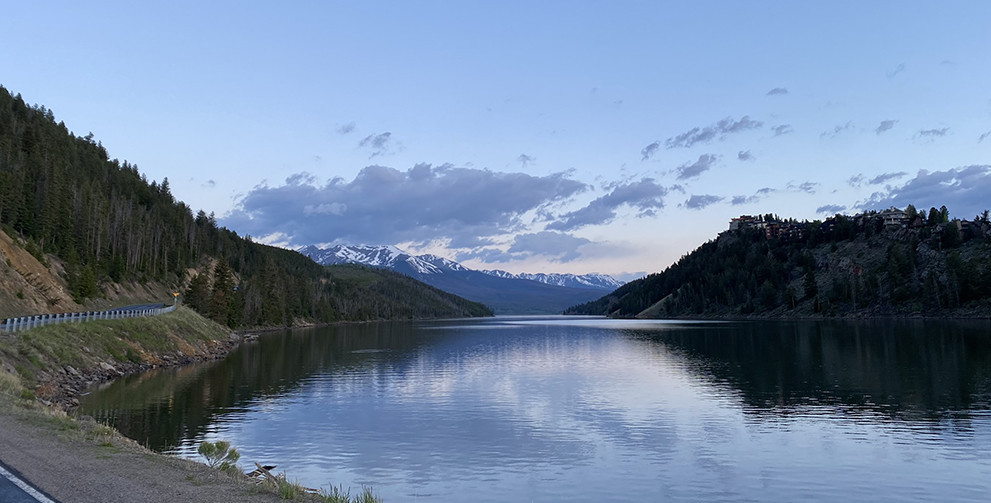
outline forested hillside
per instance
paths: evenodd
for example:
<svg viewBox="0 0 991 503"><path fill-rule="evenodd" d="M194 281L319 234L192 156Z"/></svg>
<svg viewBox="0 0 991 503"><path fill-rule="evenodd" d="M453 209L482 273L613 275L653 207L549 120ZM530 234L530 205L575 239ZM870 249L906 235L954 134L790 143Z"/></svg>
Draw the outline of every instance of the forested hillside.
<svg viewBox="0 0 991 503"><path fill-rule="evenodd" d="M450 316L474 316L491 314L486 308L385 273L365 272L378 279L355 281L353 270L328 270L296 252L258 244L216 224L214 216L194 211L171 195L167 179L148 182L135 165L112 158L91 133L78 138L44 106L30 106L0 86L0 224L8 235L22 239L26 249L44 263L49 253L63 263L65 278L75 300L102 295L101 285L123 282L157 282L186 293L191 306L230 326L286 325L299 321L321 321Z"/></svg>
<svg viewBox="0 0 991 503"><path fill-rule="evenodd" d="M634 281L595 301L567 309L566 314L605 314L618 317L751 317L888 316L991 316L991 228L987 211L971 220L950 220L946 207L923 212L910 206L903 211L895 209L852 216L837 215L822 222L783 221L772 215L734 219L734 227L703 245L662 272Z"/></svg>

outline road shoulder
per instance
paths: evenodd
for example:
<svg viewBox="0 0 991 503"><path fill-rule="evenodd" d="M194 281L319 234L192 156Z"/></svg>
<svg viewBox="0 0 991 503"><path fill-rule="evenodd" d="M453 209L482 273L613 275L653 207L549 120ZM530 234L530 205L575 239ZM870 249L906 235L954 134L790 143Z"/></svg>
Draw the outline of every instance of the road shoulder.
<svg viewBox="0 0 991 503"><path fill-rule="evenodd" d="M102 501L108 503L176 501L181 502L281 502L277 496L253 485L237 481L233 477L198 463L183 459L157 454L122 436L114 430L91 420L74 420L57 411L27 410L0 402L0 461L18 472L32 484L62 503Z"/></svg>

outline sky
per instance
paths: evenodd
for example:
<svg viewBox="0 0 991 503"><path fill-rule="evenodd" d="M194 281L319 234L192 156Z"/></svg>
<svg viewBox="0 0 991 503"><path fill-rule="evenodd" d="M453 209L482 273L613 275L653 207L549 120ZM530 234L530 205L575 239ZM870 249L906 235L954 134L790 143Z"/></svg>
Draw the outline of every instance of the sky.
<svg viewBox="0 0 991 503"><path fill-rule="evenodd" d="M193 209L215 214L221 224L255 240L285 246L345 244L395 245L414 253L434 253L472 267L522 272L607 273L626 280L663 269L725 229L733 216L771 213L804 221L910 204L920 208L947 205L952 217L969 219L991 206L991 30L991 2L533 1L19 2L0 0L0 84L32 104L45 105L79 137L92 132L115 158L132 162L151 180L168 179L173 194Z"/></svg>

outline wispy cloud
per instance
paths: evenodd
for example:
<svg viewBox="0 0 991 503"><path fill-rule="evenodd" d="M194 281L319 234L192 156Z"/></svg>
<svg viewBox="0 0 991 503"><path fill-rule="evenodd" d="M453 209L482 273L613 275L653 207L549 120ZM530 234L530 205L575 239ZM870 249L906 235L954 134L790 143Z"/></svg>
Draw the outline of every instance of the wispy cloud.
<svg viewBox="0 0 991 503"><path fill-rule="evenodd" d="M368 149L371 153L369 159L384 155L391 154L403 148L397 141L392 138L392 132L385 132L380 134L372 134L367 136L360 141L358 145L359 147Z"/></svg>
<svg viewBox="0 0 991 503"><path fill-rule="evenodd" d="M827 205L821 206L816 209L816 213L823 214L834 215L846 210L847 208L846 206L830 204L831 205Z"/></svg>
<svg viewBox="0 0 991 503"><path fill-rule="evenodd" d="M908 173L900 171L898 172L888 172L880 174L868 180L863 174L858 174L851 177L847 180L847 184L853 187L858 188L865 184L870 185L879 185L891 180L892 180L906 176Z"/></svg>
<svg viewBox="0 0 991 503"><path fill-rule="evenodd" d="M906 70L906 66L904 63L900 63L892 70L886 72L887 78L893 78Z"/></svg>
<svg viewBox="0 0 991 503"><path fill-rule="evenodd" d="M738 160L743 161L753 161L757 159L748 149L747 151L739 151L737 156Z"/></svg>
<svg viewBox="0 0 991 503"><path fill-rule="evenodd" d="M668 138L664 143L666 148L670 149L675 148L688 148L698 144L708 143L717 138L721 138L731 134L737 133L749 130L757 129L763 126L762 122L750 119L749 116L744 116L738 120L728 117L708 126L702 127L697 127L673 137Z"/></svg>
<svg viewBox="0 0 991 503"><path fill-rule="evenodd" d="M788 89L780 87L776 87L767 92L766 96L775 96L786 95L789 93Z"/></svg>
<svg viewBox="0 0 991 503"><path fill-rule="evenodd" d="M950 129L949 127L944 127L942 128L936 128L919 130L916 136L916 138L920 139L926 142L931 142L938 138L944 137L949 133Z"/></svg>
<svg viewBox="0 0 991 503"><path fill-rule="evenodd" d="M723 200L723 197L712 195L693 195L683 204L687 209L700 210L706 207L719 202Z"/></svg>
<svg viewBox="0 0 991 503"><path fill-rule="evenodd" d="M211 179L205 182L200 186L203 188L212 189L216 187L216 183L215 180Z"/></svg>
<svg viewBox="0 0 991 503"><path fill-rule="evenodd" d="M784 125L779 125L772 128L774 136L779 136L791 133L794 131L792 126L789 124L782 124Z"/></svg>
<svg viewBox="0 0 991 503"><path fill-rule="evenodd" d="M767 186L755 192L755 194L749 196L741 195L733 196L730 203L735 206L759 202L764 197L775 191Z"/></svg>
<svg viewBox="0 0 991 503"><path fill-rule="evenodd" d="M529 155L525 154L520 154L516 159L521 165L522 169L525 169L537 159Z"/></svg>
<svg viewBox="0 0 991 503"><path fill-rule="evenodd" d="M710 154L701 154L696 162L684 164L676 168L677 176L677 180L684 180L694 178L699 176L703 173L711 168L718 160L718 156Z"/></svg>
<svg viewBox="0 0 991 503"><path fill-rule="evenodd" d="M356 126L355 122L350 122L339 126L336 130L337 134L345 135L351 133L355 130Z"/></svg>
<svg viewBox="0 0 991 503"><path fill-rule="evenodd" d="M820 184L816 182L807 181L800 184L796 184L793 182L789 182L787 186L788 190L798 191L813 194L815 193L817 188Z"/></svg>
<svg viewBox="0 0 991 503"><path fill-rule="evenodd" d="M668 189L660 185L653 178L644 178L639 181L617 184L609 187L610 192L592 201L583 208L562 215L559 220L548 225L548 229L553 230L568 231L591 225L598 225L610 222L616 217L618 208L625 206L639 210L638 216L642 217L654 215L656 210L664 207L664 196L668 194Z"/></svg>
<svg viewBox="0 0 991 503"><path fill-rule="evenodd" d="M661 145L659 141L655 141L644 147L641 151L642 161L645 161L649 159L659 150Z"/></svg>
<svg viewBox="0 0 991 503"><path fill-rule="evenodd" d="M844 132L849 130L853 128L853 123L849 121L844 124L835 126L832 130L823 132L820 134L820 138L835 138Z"/></svg>
<svg viewBox="0 0 991 503"><path fill-rule="evenodd" d="M899 120L884 120L880 122L877 128L875 128L875 134L879 135L887 131L892 129Z"/></svg>
<svg viewBox="0 0 991 503"><path fill-rule="evenodd" d="M979 136L978 139L978 143L984 142L983 141L984 139L990 136L991 136L991 131L987 131Z"/></svg>
<svg viewBox="0 0 991 503"><path fill-rule="evenodd" d="M885 173L877 176L869 180L867 183L871 185L879 185L889 180L900 178L905 176L909 173L903 172L893 172L889 173Z"/></svg>

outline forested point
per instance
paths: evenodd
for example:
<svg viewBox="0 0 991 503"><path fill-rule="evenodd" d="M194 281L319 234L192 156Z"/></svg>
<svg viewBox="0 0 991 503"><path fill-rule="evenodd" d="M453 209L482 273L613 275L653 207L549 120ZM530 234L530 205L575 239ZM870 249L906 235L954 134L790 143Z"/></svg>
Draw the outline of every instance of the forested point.
<svg viewBox="0 0 991 503"><path fill-rule="evenodd" d="M110 158L105 148L91 134L76 136L45 107L29 104L0 86L0 224L6 233L21 239L30 253L43 262L49 253L64 263L64 276L75 299L80 300L101 295L101 286L113 282L159 282L185 294L186 302L201 313L231 327L284 326L296 323L491 315L489 308L428 287L412 279L381 271L323 267L294 251L263 245L218 225L212 213L197 212L171 195L168 180L148 181L135 164Z"/></svg>
<svg viewBox="0 0 991 503"><path fill-rule="evenodd" d="M803 317L944 316L991 317L991 226L987 210L970 220L950 219L946 206L924 212L911 205L902 210L871 211L853 216L837 215L823 221L801 222L772 215L734 218L729 229L685 256L664 271L630 282L598 300L569 308L565 313L654 318L719 317Z"/></svg>

